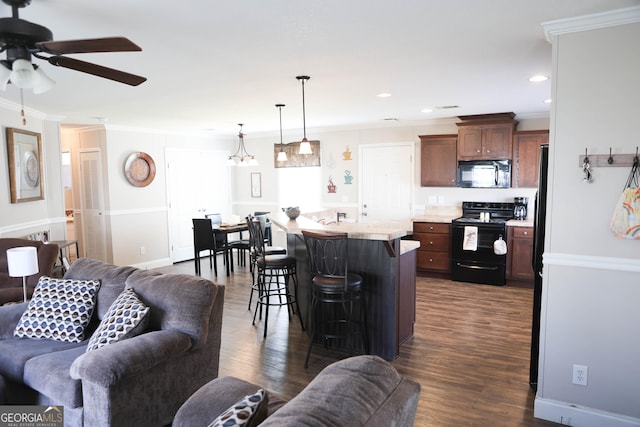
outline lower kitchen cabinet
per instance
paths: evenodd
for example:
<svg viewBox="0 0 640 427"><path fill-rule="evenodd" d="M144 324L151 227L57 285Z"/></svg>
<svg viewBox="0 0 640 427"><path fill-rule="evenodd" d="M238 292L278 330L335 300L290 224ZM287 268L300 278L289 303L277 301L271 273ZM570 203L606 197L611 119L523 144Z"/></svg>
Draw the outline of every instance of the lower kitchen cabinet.
<svg viewBox="0 0 640 427"><path fill-rule="evenodd" d="M508 235L508 252L507 269L506 273L508 281L513 280L533 283L534 278L534 274L532 266L533 244L533 227L510 227Z"/></svg>
<svg viewBox="0 0 640 427"><path fill-rule="evenodd" d="M419 270L448 274L450 273L450 223L422 222L413 222L413 239L420 241L420 247L417 252L417 269Z"/></svg>

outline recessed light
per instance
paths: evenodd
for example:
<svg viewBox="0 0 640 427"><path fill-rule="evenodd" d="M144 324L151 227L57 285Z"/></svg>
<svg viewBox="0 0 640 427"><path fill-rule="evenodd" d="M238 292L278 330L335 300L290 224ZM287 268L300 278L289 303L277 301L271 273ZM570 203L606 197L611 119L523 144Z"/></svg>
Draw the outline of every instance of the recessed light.
<svg viewBox="0 0 640 427"><path fill-rule="evenodd" d="M380 93L376 96L378 97L383 98L385 98L393 96L389 93L382 92L384 93Z"/></svg>
<svg viewBox="0 0 640 427"><path fill-rule="evenodd" d="M543 101L545 102L543 103L549 104L553 101L551 99L547 99Z"/></svg>
<svg viewBox="0 0 640 427"><path fill-rule="evenodd" d="M425 108L420 111L423 113L429 113L433 112L433 109L431 108Z"/></svg>
<svg viewBox="0 0 640 427"><path fill-rule="evenodd" d="M544 75L535 75L529 78L530 83L531 82L542 82L548 80L548 77Z"/></svg>

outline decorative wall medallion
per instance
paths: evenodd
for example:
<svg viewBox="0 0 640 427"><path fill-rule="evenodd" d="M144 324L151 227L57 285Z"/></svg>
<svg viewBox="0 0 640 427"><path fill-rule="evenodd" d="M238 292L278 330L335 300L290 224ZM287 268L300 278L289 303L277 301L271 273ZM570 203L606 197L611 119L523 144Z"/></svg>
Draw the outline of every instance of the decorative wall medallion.
<svg viewBox="0 0 640 427"><path fill-rule="evenodd" d="M345 184L352 184L353 176L352 176L350 171L349 170L345 170L344 181Z"/></svg>
<svg viewBox="0 0 640 427"><path fill-rule="evenodd" d="M153 180L155 176L156 170L155 164L152 158L148 154L141 152L135 152L128 156L124 168L124 172L127 179L132 185L139 187L144 187L150 184Z"/></svg>

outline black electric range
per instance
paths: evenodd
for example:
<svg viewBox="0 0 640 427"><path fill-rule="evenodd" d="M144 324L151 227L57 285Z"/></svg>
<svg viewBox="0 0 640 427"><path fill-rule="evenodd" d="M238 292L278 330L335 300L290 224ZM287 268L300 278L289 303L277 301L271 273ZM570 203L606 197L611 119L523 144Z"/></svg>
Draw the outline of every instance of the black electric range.
<svg viewBox="0 0 640 427"><path fill-rule="evenodd" d="M494 248L494 241L501 239L507 242L507 231L506 222L513 218L514 203L502 202L462 202L462 216L453 220L451 238L452 279L456 281L496 285L502 286L506 284L506 254L497 254Z"/></svg>

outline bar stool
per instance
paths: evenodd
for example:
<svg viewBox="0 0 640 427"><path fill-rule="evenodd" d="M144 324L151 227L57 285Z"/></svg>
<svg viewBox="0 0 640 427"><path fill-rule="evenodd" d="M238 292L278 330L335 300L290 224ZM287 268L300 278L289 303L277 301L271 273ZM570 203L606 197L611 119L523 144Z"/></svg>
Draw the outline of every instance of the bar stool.
<svg viewBox="0 0 640 427"><path fill-rule="evenodd" d="M257 230L251 227L262 225L262 221L260 221L255 217L249 215L246 217L248 232L249 230L249 247L250 269L252 281L250 297L248 306L248 310L251 310L251 305L254 291L258 292L258 286L255 279L256 267L256 263L259 251L254 249L256 246L261 245L265 255L286 255L287 252L285 248L277 246L263 246L266 242L266 238L262 239ZM262 229L262 237L264 237L264 229Z"/></svg>
<svg viewBox="0 0 640 427"><path fill-rule="evenodd" d="M302 230L310 262L311 286L311 313L312 319L310 340L304 366L307 369L313 343L317 338L321 338L326 348L329 340L345 339L349 354L353 355L353 337L360 334L366 355L369 353L369 347L366 308L362 286L363 278L359 275L348 271L348 242L347 233L315 232Z"/></svg>
<svg viewBox="0 0 640 427"><path fill-rule="evenodd" d="M281 253L277 254L267 253L260 223L248 217L247 223L250 234L250 240L252 244L252 255L255 259L254 264L254 269L257 273L257 282L255 283L258 294L252 325L254 324L259 311L259 319L262 320L263 307L265 313L263 337L267 336L268 319L270 306L286 306L289 320L293 319L291 314L296 314L296 309L303 330L305 329L297 299L297 292L298 284L296 270L296 259ZM289 285L290 279L293 284L293 294ZM254 289L252 285L252 295Z"/></svg>

